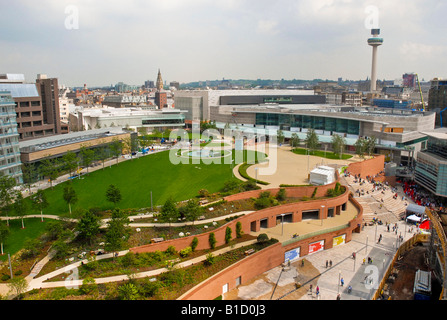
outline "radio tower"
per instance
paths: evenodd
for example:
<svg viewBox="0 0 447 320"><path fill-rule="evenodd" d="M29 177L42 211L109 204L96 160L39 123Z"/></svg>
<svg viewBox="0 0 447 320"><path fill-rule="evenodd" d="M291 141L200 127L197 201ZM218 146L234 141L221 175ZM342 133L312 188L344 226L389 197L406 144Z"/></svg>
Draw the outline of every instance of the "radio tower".
<svg viewBox="0 0 447 320"><path fill-rule="evenodd" d="M370 91L372 92L376 91L377 73L377 47L383 44L383 40L384 39L379 37L380 31L380 29L371 29L371 35L373 36L368 39L368 45L372 46L372 63L371 78Z"/></svg>

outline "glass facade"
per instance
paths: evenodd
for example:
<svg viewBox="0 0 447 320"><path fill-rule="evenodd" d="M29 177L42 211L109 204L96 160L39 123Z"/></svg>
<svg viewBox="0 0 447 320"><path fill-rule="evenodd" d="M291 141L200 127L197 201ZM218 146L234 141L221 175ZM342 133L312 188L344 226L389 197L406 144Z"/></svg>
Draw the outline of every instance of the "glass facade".
<svg viewBox="0 0 447 320"><path fill-rule="evenodd" d="M12 176L16 179L17 183L23 183L22 176L19 143L19 135L17 131L16 113L15 108L15 103L9 92L0 92L0 170L1 174Z"/></svg>
<svg viewBox="0 0 447 320"><path fill-rule="evenodd" d="M271 126L278 126L283 130L289 128L287 127L303 128L307 129L312 128L316 130L323 130L356 135L359 135L360 129L360 121L355 120L317 116L290 114L264 113L256 113L256 125Z"/></svg>
<svg viewBox="0 0 447 320"><path fill-rule="evenodd" d="M417 182L421 184L434 193L441 196L447 196L447 140L437 139L433 137L429 137L427 143L427 149L419 154L415 170L415 178Z"/></svg>

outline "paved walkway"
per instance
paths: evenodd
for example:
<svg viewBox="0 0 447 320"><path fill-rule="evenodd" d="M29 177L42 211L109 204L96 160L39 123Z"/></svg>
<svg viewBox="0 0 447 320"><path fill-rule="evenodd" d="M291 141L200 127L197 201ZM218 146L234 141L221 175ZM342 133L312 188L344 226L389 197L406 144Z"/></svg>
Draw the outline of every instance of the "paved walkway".
<svg viewBox="0 0 447 320"><path fill-rule="evenodd" d="M253 279L248 283L237 288L227 293L224 298L228 300L238 299L257 300L269 300L273 296L272 300L314 300L318 299L329 300L335 300L339 293L342 300L370 300L383 276L384 272L388 267L399 245L398 236L402 235L405 241L415 234L408 231L409 225L402 221L398 225L398 233L392 232L387 232L385 225L366 226L361 233L355 234L350 242L322 251L307 255L294 262L281 273L281 267L277 267ZM372 264L362 264L364 257L367 261L368 256L372 258ZM326 267L326 261L332 261L332 267ZM295 285L298 280L302 288L296 289ZM320 293L317 298L315 290L318 285ZM365 277L372 279L372 283L365 282ZM377 243L379 235L383 234L381 242ZM348 285L352 287L352 293L347 292ZM352 258L352 252L356 252L356 260ZM342 277L344 281L344 286L339 285ZM311 283L313 287L312 295L309 290ZM304 259L304 267L301 265ZM274 287L278 281L278 287Z"/></svg>

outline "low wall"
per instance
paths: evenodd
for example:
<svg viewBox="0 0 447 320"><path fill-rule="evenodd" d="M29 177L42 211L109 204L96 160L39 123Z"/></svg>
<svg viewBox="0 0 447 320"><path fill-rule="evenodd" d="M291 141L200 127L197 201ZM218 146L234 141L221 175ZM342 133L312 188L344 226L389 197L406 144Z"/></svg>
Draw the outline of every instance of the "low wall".
<svg viewBox="0 0 447 320"><path fill-rule="evenodd" d="M339 230L310 237L284 246L280 243L275 244L251 255L223 270L199 284L178 298L180 300L208 300L213 299L221 295L223 286L227 286L228 291L232 290L237 287L237 279L241 284L245 284L255 277L271 269L280 265L285 261L285 253L290 250L300 248L300 257L308 255L309 251L309 244L318 241L324 240L324 250L333 248L333 238L342 235L346 235L345 242L351 241L352 237L352 232L359 232L362 219L362 207L355 199L351 197L351 201L359 210L359 215L348 223L348 226Z"/></svg>
<svg viewBox="0 0 447 320"><path fill-rule="evenodd" d="M361 178L365 178L368 176L375 176L384 170L385 160L385 155L375 155L374 158L364 160L364 161L352 163L348 165L348 172L353 175L360 175Z"/></svg>
<svg viewBox="0 0 447 320"><path fill-rule="evenodd" d="M180 250L190 246L194 237L197 237L198 243L196 250L210 249L209 240L209 236L212 231L217 239L216 247L220 246L225 244L225 232L227 227L230 227L232 231L232 238L235 238L236 223L241 222L243 233L248 234L252 231L258 231L260 227L260 220L268 219L268 227L274 227L276 224L276 216L284 213L289 214L293 214L293 222L300 222L302 211L315 209L321 211L319 218L323 219L327 217L327 210L330 207L336 207L345 204L348 200L350 192L346 189L344 193L337 197L322 199L303 201L272 207L256 211L250 214L242 216L214 230L204 233L176 239L168 240L162 242L135 247L128 249L132 252L137 253L158 251L164 251L170 246L174 246L176 250ZM287 196L301 194L302 191L298 191L303 187L291 187L286 189ZM236 199L245 199L255 195L250 191L239 194L241 196ZM328 188L327 186L318 186L317 195L325 194ZM268 189L275 195L278 189ZM313 191L316 187L304 187ZM326 209L321 210L323 204Z"/></svg>

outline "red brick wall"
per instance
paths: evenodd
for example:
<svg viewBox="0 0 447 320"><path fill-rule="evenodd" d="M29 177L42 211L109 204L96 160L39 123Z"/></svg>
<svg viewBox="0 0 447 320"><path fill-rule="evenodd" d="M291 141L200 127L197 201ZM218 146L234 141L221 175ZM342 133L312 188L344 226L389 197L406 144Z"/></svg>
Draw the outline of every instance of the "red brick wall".
<svg viewBox="0 0 447 320"><path fill-rule="evenodd" d="M213 299L222 294L222 287L227 283L229 291L236 287L236 279L241 276L241 284L245 284L255 277L279 265L284 262L284 254L288 251L300 247L300 256L304 256L308 254L309 244L316 241L325 240L325 250L332 248L333 244L333 238L340 235L346 234L345 242L351 241L352 237L352 232L359 232L362 219L362 206L351 196L351 200L360 211L356 219L350 221L349 226L341 230L319 235L296 242L283 247L281 243L278 243L253 254L225 269L204 281L180 297L179 300L208 300Z"/></svg>
<svg viewBox="0 0 447 320"><path fill-rule="evenodd" d="M194 237L198 238L198 243L197 250L209 249L209 233L214 232L217 242L216 247L225 244L225 231L228 226L232 229L233 239L235 236L236 224L239 220L242 225L242 230L245 234L249 234L251 230L251 222L256 221L259 229L259 221L266 218L269 219L269 227L275 226L276 220L276 215L284 213L294 213L294 221L300 221L301 212L304 210L319 210L323 204L326 209L326 216L322 217L327 218L327 208L331 207L340 206L348 201L349 193L347 188L344 194L337 197L318 200L312 200L293 203L268 208L256 211L250 214L238 218L212 231L196 235L165 241L158 243L145 245L128 249L133 253L141 252L151 252L159 250L164 252L170 245L174 246L176 250L180 250L190 245ZM298 191L301 187L295 188L286 188L287 195L293 194L293 192ZM323 193L323 190L327 190L327 185L318 187L317 195ZM249 197L250 192L245 192L245 197ZM308 187L313 191L315 187Z"/></svg>
<svg viewBox="0 0 447 320"><path fill-rule="evenodd" d="M360 174L361 178L366 178L366 176L374 176L379 174L379 173L384 170L385 155L377 155L373 158L364 160L364 161L349 164L348 169L349 174L356 175Z"/></svg>

